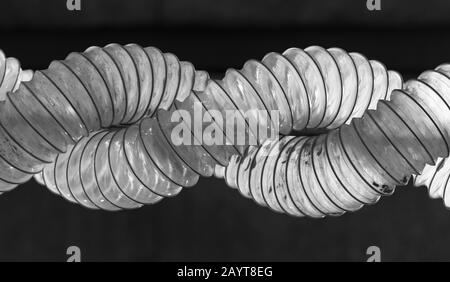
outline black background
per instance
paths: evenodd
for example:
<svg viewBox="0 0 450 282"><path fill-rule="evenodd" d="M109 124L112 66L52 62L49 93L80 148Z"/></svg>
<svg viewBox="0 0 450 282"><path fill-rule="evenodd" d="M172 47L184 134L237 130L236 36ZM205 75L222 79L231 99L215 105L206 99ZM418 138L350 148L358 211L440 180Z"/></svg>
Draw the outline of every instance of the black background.
<svg viewBox="0 0 450 282"><path fill-rule="evenodd" d="M66 260L66 248L73 245L81 247L83 260L199 261L204 260L247 261L348 260L363 261L367 259L366 250L371 244L380 247L383 260L450 260L450 214L440 200L430 200L425 188L399 187L394 195L383 199L377 204L338 218L327 218L322 220L300 219L274 213L240 196L238 192L226 186L221 180L203 178L195 188L186 189L177 197L137 210L111 213L87 210L64 200L31 181L0 197L0 260ZM224 0L114 1L82 0L82 11L67 11L65 0L46 1L2 0L0 4L0 47L7 55L19 58L24 68L43 69L54 59L62 59L71 51L81 51L92 45L100 46L113 42L125 44L134 42L144 46L151 45L175 54L181 59L193 62L197 69L206 69L219 78L228 66L238 68L248 59L261 58L267 52L314 45L343 48L349 51L358 51L399 71L407 78L450 60L450 2L444 0L410 1L381 0L382 11L367 11L365 0L330 1L262 1Z"/></svg>

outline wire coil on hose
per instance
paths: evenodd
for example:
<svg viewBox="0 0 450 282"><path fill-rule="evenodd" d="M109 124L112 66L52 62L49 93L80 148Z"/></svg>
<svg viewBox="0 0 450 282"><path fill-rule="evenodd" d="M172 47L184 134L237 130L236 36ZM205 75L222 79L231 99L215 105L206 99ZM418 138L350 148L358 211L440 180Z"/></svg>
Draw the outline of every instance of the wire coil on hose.
<svg viewBox="0 0 450 282"><path fill-rule="evenodd" d="M27 81L31 80L33 76L33 72L30 70L22 70L20 64L18 60L14 58L7 58L4 53L0 49L0 101L5 100L7 93L11 91L17 90L19 86L22 81ZM17 184L0 178L0 194L1 194L14 188L18 185ZM0 129L4 128L0 123ZM0 158L3 159L3 155L0 155Z"/></svg>
<svg viewBox="0 0 450 282"><path fill-rule="evenodd" d="M22 81L27 81L31 80L33 76L33 72L30 70L22 70L20 64L20 63L17 59L9 57L7 58L4 53L0 49L0 101L4 101L8 92L17 90L19 86Z"/></svg>
<svg viewBox="0 0 450 282"><path fill-rule="evenodd" d="M253 198L258 204L295 215L306 215L316 217L331 214L340 214L345 211L358 209L364 204L376 203L380 195L392 194L394 184L399 185L400 181L383 184L385 173L379 176L370 177L364 172L359 176L350 165L355 160L342 160L344 154L342 146L338 147L342 137L332 130L361 116L369 109L375 109L379 100L389 99L392 89L402 88L402 78L397 72L389 71L379 62L367 60L364 56L356 53L349 53L337 48L326 49L315 46L304 49L290 48L282 54L270 53L259 62L253 60L246 63L242 70L228 70L223 81L209 81L203 94L198 94L203 105L219 105L221 106L208 108L224 112L233 108L243 112L256 108L269 111L275 109L280 110L280 133L286 136L277 141L267 141L260 146L250 147L242 156L235 154L222 173L229 186L238 188L244 196ZM325 129L330 134L313 137L297 137L287 136L293 132L300 135L312 129ZM324 155L320 161L308 160L308 156L312 156L313 148ZM368 158L357 164L378 161L372 158ZM305 164L300 165L298 159L304 155ZM274 147L278 148L279 154L270 154ZM367 164L380 170L380 164ZM352 173L348 179L341 180L347 173ZM223 97L228 97L229 103L223 103ZM330 140L328 147L324 147L325 140ZM335 166L330 166L330 154ZM313 177L321 173L318 181ZM314 167L307 166L313 161ZM368 185L364 179L370 180Z"/></svg>
<svg viewBox="0 0 450 282"><path fill-rule="evenodd" d="M450 209L450 193L447 192L447 189L450 184L450 162L448 157L444 158L439 158L434 165L426 165L422 173L418 175L413 175L413 184L416 186L425 186L428 188L430 197L433 198L442 198L446 207ZM435 71L440 74L447 78L450 77L450 64L444 64L437 67Z"/></svg>
<svg viewBox="0 0 450 282"><path fill-rule="evenodd" d="M238 188L243 195L252 198L258 203L279 212L284 212L296 216L322 217L326 215L339 215L347 211L354 211L363 205L376 202L381 195L391 194L396 186L406 184L411 174L415 174L416 185L428 184L432 196L446 196L445 190L448 185L448 168L441 159L449 154L449 139L448 128L450 81L446 66L442 66L433 71L427 71L420 75L418 79L406 82L402 90L395 90L389 100L378 102L376 110L368 110L362 118L353 119L349 125L345 125L326 134L310 137L284 137L279 141L270 141L258 147L251 147L244 157L234 157L224 172L228 185ZM280 153L274 156L260 155L261 151L272 149L277 144L280 148ZM437 185L431 186L436 170L443 175L435 177L445 181L433 181ZM436 160L440 160L436 165L437 169L433 169Z"/></svg>
<svg viewBox="0 0 450 282"><path fill-rule="evenodd" d="M441 70L425 72L416 80L408 81L403 88L401 77L396 72L388 71L379 62L366 60L363 56L354 53L350 54L335 48L327 50L314 46L303 50L292 48L282 54L270 53L260 63L253 60L246 63L242 70L228 70L223 81L210 80L204 92L189 96L183 104L199 101L209 110L225 111L234 109L243 112L255 108L263 110L281 109L280 131L284 136L279 140L262 140L262 145L234 149L237 153L232 156L229 164L216 174L223 177L229 186L237 188L245 196L251 198L261 205L296 216L322 217L326 215L339 215L345 212L357 210L365 204L375 203L381 196L392 194L396 186L406 184L412 174L420 174L426 164L434 164L437 159L448 155L448 138L446 118L440 115L446 112L446 95L450 89L447 74ZM329 132L310 137L304 136L297 137L289 136L293 131L300 135L306 130L322 128ZM278 153L270 154L274 147L278 147ZM248 128L245 133L249 135L254 133ZM288 81L288 77L297 79Z"/></svg>
<svg viewBox="0 0 450 282"><path fill-rule="evenodd" d="M145 117L153 116L157 109L167 109L177 99L184 99L194 88L200 90L207 74L203 72L196 72L191 63L179 62L175 56L169 53L164 54L156 48L151 47L143 48L134 44L123 46L111 44L104 48L94 47L89 48L83 53L72 53L63 61L54 61L47 70L35 72L33 79L27 82L22 82L16 91L7 95L6 99L1 105L0 122L1 178L4 182L15 186L26 181L34 174L37 180L67 199L91 208L115 209L136 207L144 203L152 203L164 196L168 196L178 193L181 188L157 173L149 173L152 177L146 176L158 189L150 190L136 184L137 180L124 181L123 158L117 158L122 152L118 146L106 151L99 148L110 148L111 138L120 135L130 125L150 126ZM87 166L92 170L93 159L102 165L94 174L85 171L80 174L80 179L74 182L74 174L70 173ZM95 141L99 141L95 147L96 159L82 158ZM104 168L113 165L118 168L113 175L105 173ZM190 187L197 178L193 175L191 180L179 183ZM104 190L94 191L94 182L101 186ZM139 160L143 151L137 151L135 158ZM118 187L111 188L113 179ZM151 170L145 163L145 173ZM82 148L83 144L90 146ZM110 158L116 158L113 163Z"/></svg>
<svg viewBox="0 0 450 282"><path fill-rule="evenodd" d="M349 53L337 48L325 49L314 45L305 49L291 48L280 54L271 52L260 61L249 60L241 70L229 69L222 80L209 79L205 72L195 71L191 63L181 62L172 54L164 54L155 48L112 44L104 48L92 47L81 53L72 53L63 61L54 61L47 70L35 72L33 79L23 83L0 104L0 176L6 189L28 180L32 175L52 191L75 203L94 209L116 210L141 207L178 194L182 188L195 185L200 176L223 176L229 186L237 188L245 196L276 211L296 216L323 217L327 215L339 215L377 202L380 196L393 194L395 186L405 184L413 174L417 185L427 183L436 161L449 156L448 110L450 84L448 64L441 66L405 83L397 72L387 70L383 64L356 53ZM229 110L236 111L244 117L246 112L255 109L269 113L269 117L261 126L266 129L279 125L281 137L275 140L264 138L246 123L242 133L247 141L251 135L258 140L258 145L226 143L222 144L176 145L170 137L175 125L172 120L173 114L181 109L194 114L198 102L209 119L201 128L214 123L228 141L234 140L212 116L213 110L223 114ZM270 116L272 110L280 113L279 121ZM195 138L195 131L189 133Z"/></svg>

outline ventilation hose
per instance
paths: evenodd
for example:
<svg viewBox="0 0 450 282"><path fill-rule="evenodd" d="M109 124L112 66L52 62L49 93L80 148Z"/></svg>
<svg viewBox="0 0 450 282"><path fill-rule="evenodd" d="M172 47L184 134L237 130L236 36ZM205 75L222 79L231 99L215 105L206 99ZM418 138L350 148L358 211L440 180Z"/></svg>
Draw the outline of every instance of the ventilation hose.
<svg viewBox="0 0 450 282"><path fill-rule="evenodd" d="M245 196L275 211L297 216L320 217L343 214L377 202L380 196L393 194L395 186L406 184L412 174L415 185L429 185L431 195L446 198L441 179L450 175L444 164L449 153L450 85L450 65L443 65L403 84L401 76L396 71L388 71L382 63L336 48L325 49L314 45L305 49L291 48L280 54L271 52L260 61L249 60L241 70L229 69L222 80L210 79L204 71L195 71L190 63L180 62L175 56L152 47L143 48L134 44L123 46L112 44L103 48L92 47L81 53L72 53L65 60L52 62L48 69L8 84L6 98L0 105L0 190L7 191L32 177L69 201L94 209L116 210L134 208L176 195L185 187L196 185L200 176L223 177L228 185L237 189ZM180 111L194 116L199 110L203 114L200 132L213 128L215 138L220 132L225 143L217 144L208 139L199 140L195 125L186 127L193 143L174 142L174 132L180 124L189 125L193 122L180 117ZM216 117L226 117L229 111L237 113L246 121L240 134L247 141L254 137L258 144L236 144L236 132L231 133L225 129L232 119L220 120ZM265 130L277 128L280 134L275 138L267 138L249 124L248 116L255 109L270 116L257 125Z"/></svg>

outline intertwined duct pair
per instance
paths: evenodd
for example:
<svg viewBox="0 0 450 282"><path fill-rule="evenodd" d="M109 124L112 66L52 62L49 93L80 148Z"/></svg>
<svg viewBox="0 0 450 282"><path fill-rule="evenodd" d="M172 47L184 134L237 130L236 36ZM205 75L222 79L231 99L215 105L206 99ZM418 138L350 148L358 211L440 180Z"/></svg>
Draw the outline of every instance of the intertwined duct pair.
<svg viewBox="0 0 450 282"><path fill-rule="evenodd" d="M69 201L94 209L117 210L141 207L178 194L183 188L195 185L200 176L224 177L227 184L261 205L296 216L322 217L356 210L367 204L374 204L381 196L392 194L396 186L407 184L412 174L415 185L428 185L431 197L443 197L446 206L450 206L450 197L446 190L450 174L450 165L445 159L449 154L450 128L450 65L442 65L405 83L397 72L389 71L379 62L336 48L325 49L315 46L304 49L290 48L282 54L270 53L260 61L249 60L241 70L229 69L222 80L212 80L205 71L196 71L190 63L179 61L176 56L151 47L143 48L135 44L125 45L111 44L103 48L92 47L81 53L71 53L65 60L52 62L47 70L33 72L21 70L17 60L0 56L0 96L3 100L0 105L0 190L7 191L28 180L32 177ZM192 113L196 102L201 102L204 112L235 110L243 112L253 109L269 112L279 110L280 139L261 140L261 145L173 145L171 137L173 125L170 120L171 112L182 109ZM245 134L256 134L247 126Z"/></svg>

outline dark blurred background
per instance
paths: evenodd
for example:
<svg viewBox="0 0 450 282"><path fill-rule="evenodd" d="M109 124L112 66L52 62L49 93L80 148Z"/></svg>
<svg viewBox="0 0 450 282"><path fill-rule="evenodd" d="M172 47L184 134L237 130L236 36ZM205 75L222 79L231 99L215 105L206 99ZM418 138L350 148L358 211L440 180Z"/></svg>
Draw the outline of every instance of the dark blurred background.
<svg viewBox="0 0 450 282"><path fill-rule="evenodd" d="M82 260L203 261L230 261L367 260L366 249L373 245L380 247L382 260L394 261L429 260L450 260L450 213L439 200L430 200L425 188L399 187L395 195L382 199L376 206L364 207L360 212L322 220L298 219L274 213L240 196L238 192L227 187L221 180L203 179L194 188L186 189L177 197L138 210L113 213L87 210L69 203L32 181L0 197L0 260L66 260L66 248L73 245L81 247ZM219 77L229 67L241 67L246 59L261 58L267 52L312 45L327 47L339 46L349 51L357 51L382 62L409 78L450 60L450 2L443 0L411 1L403 0L381 0L381 11L368 11L365 0L326 1L322 0L257 1L233 0L206 1L163 0L81 0L82 11L67 11L66 0L1 0L0 5L0 47L7 55L19 58L24 68L43 69L54 59L63 59L70 51L81 51L92 45L103 45L113 42L156 46L165 51L174 53L181 59L193 62L197 69L204 69Z"/></svg>

